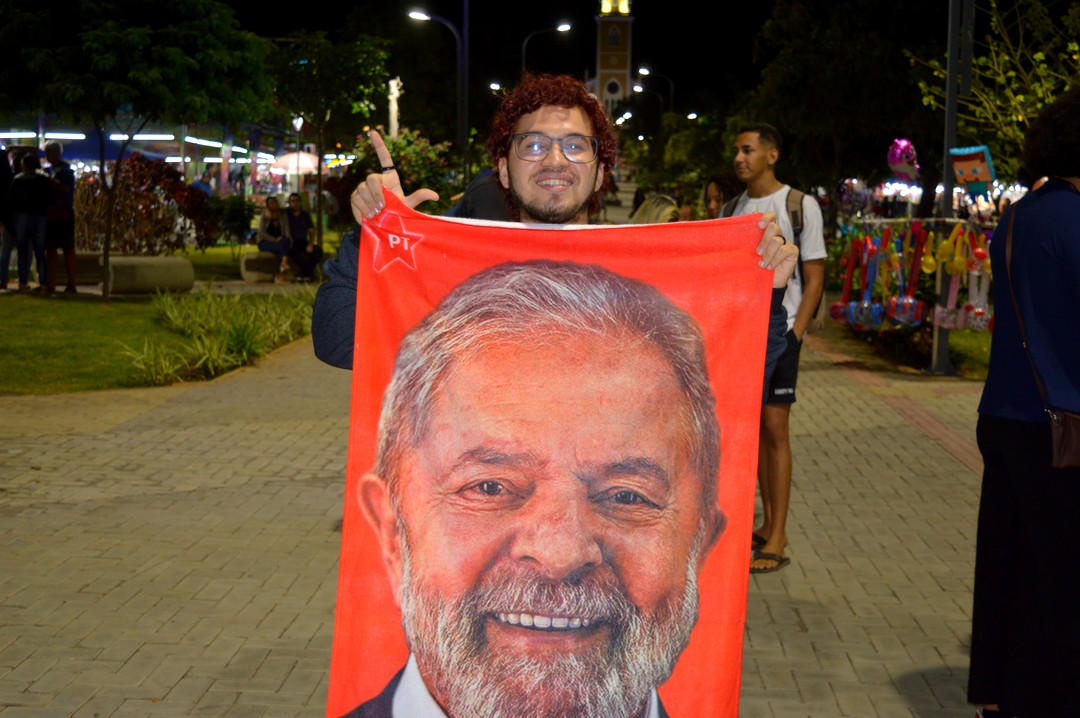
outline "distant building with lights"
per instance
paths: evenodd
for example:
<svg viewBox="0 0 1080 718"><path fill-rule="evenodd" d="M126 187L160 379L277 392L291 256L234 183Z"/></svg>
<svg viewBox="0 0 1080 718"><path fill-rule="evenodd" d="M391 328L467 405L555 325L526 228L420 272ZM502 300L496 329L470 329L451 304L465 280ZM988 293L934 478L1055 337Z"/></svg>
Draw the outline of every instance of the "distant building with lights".
<svg viewBox="0 0 1080 718"><path fill-rule="evenodd" d="M630 0L600 0L600 13L596 18L598 34L597 39L596 75L591 84L593 90L609 110L613 112L617 105L629 97L632 90L631 67L632 31L633 17L630 13Z"/></svg>

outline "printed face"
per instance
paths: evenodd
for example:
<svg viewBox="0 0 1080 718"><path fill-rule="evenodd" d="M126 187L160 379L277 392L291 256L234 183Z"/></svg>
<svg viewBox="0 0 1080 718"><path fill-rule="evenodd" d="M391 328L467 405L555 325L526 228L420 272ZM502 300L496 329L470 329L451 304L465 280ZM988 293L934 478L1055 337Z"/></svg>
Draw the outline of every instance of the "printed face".
<svg viewBox="0 0 1080 718"><path fill-rule="evenodd" d="M520 208L522 221L553 224L584 224L588 222L590 201L603 183L603 167L597 157L587 163L573 163L568 160L557 142L553 144L546 158L535 162L520 159L512 148L498 163L500 182L508 189ZM546 106L521 117L514 130L515 134L535 132L559 139L572 135L593 136L592 124L582 109Z"/></svg>
<svg viewBox="0 0 1080 718"><path fill-rule="evenodd" d="M672 369L655 346L641 339L562 335L524 345L511 343L486 348L454 365L441 383L426 430L414 452L402 461L397 516L406 534L382 539L384 555L402 607L407 637L430 692L454 716L512 715L528 705L528 715L636 715L652 688L666 680L697 618L696 574L704 557L701 506L702 486L687 449L688 410Z"/></svg>
<svg viewBox="0 0 1080 718"><path fill-rule="evenodd" d="M986 182L992 179L990 173L985 157L983 153L980 153L968 156L958 156L953 158L954 172L958 182L964 183L975 182Z"/></svg>
<svg viewBox="0 0 1080 718"><path fill-rule="evenodd" d="M750 184L765 174L778 157L778 153L775 148L762 142L758 132L745 132L738 135L735 143L733 167L736 175L744 184Z"/></svg>

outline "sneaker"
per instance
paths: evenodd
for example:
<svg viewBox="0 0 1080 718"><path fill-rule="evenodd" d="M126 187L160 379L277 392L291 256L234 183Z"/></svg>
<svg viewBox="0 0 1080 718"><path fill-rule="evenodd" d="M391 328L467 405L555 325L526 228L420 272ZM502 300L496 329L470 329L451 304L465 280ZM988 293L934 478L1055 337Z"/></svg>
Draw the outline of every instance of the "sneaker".
<svg viewBox="0 0 1080 718"><path fill-rule="evenodd" d="M77 292L77 288L73 285L69 285L65 288L64 293L69 294L76 294Z"/></svg>
<svg viewBox="0 0 1080 718"><path fill-rule="evenodd" d="M276 284L287 285L292 283L287 278L284 273L278 273L274 278L274 283Z"/></svg>

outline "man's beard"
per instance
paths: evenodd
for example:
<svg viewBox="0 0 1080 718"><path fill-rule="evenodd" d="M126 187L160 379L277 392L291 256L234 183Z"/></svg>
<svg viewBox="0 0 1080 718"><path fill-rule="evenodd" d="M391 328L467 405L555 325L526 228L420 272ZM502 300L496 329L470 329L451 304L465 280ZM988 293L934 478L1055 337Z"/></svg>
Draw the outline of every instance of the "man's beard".
<svg viewBox="0 0 1080 718"><path fill-rule="evenodd" d="M560 225L567 224L578 219L583 213L587 214L593 198L591 193L582 203L575 206L563 206L559 201L559 197L552 197L548 203L536 202L527 202L517 191L512 177L511 176L509 191L515 203L522 213L531 220L539 223ZM590 181L595 181L595 173Z"/></svg>
<svg viewBox="0 0 1080 718"><path fill-rule="evenodd" d="M645 615L629 601L610 569L603 567L573 580L551 581L535 575L494 570L463 598L447 602L413 578L407 542L402 535L404 567L401 608L406 637L428 687L452 718L549 718L584 715L593 718L627 718L640 714L652 689L663 683L670 675L696 621L698 604L696 556L690 556L683 594L666 599L655 611ZM590 625L603 624L610 632L609 643L576 652L551 652L541 657L507 655L493 651L486 637L486 623L499 612L525 612L539 615L589 618Z"/></svg>

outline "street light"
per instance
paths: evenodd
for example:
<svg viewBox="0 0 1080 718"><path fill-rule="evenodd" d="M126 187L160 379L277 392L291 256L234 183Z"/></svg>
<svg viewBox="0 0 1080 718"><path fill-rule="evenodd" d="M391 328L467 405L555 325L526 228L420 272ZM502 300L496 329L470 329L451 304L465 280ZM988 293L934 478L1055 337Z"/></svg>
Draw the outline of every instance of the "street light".
<svg viewBox="0 0 1080 718"><path fill-rule="evenodd" d="M528 34L524 39L522 43L521 59L522 73L524 75L526 68L526 48L529 40L536 35L553 32L568 32L572 26L568 23L561 23L555 28L545 28Z"/></svg>
<svg viewBox="0 0 1080 718"><path fill-rule="evenodd" d="M659 93L653 90L648 90L639 83L635 83L632 88L634 93L642 93L647 92L657 97L659 102L661 114L663 114L665 110L664 99Z"/></svg>
<svg viewBox="0 0 1080 718"><path fill-rule="evenodd" d="M674 83L668 76L653 72L647 67L643 66L638 69L639 76L653 76L663 78L668 82L670 87L669 98L669 106L671 111L674 111Z"/></svg>
<svg viewBox="0 0 1080 718"><path fill-rule="evenodd" d="M457 100L458 142L462 152L463 162L463 179L467 184L469 177L468 113L467 61L468 45L468 0L464 0L464 22L465 32L464 39L454 24L445 18L428 14L417 10L411 11L407 14L412 19L420 21L434 21L447 27L453 34L457 49Z"/></svg>

